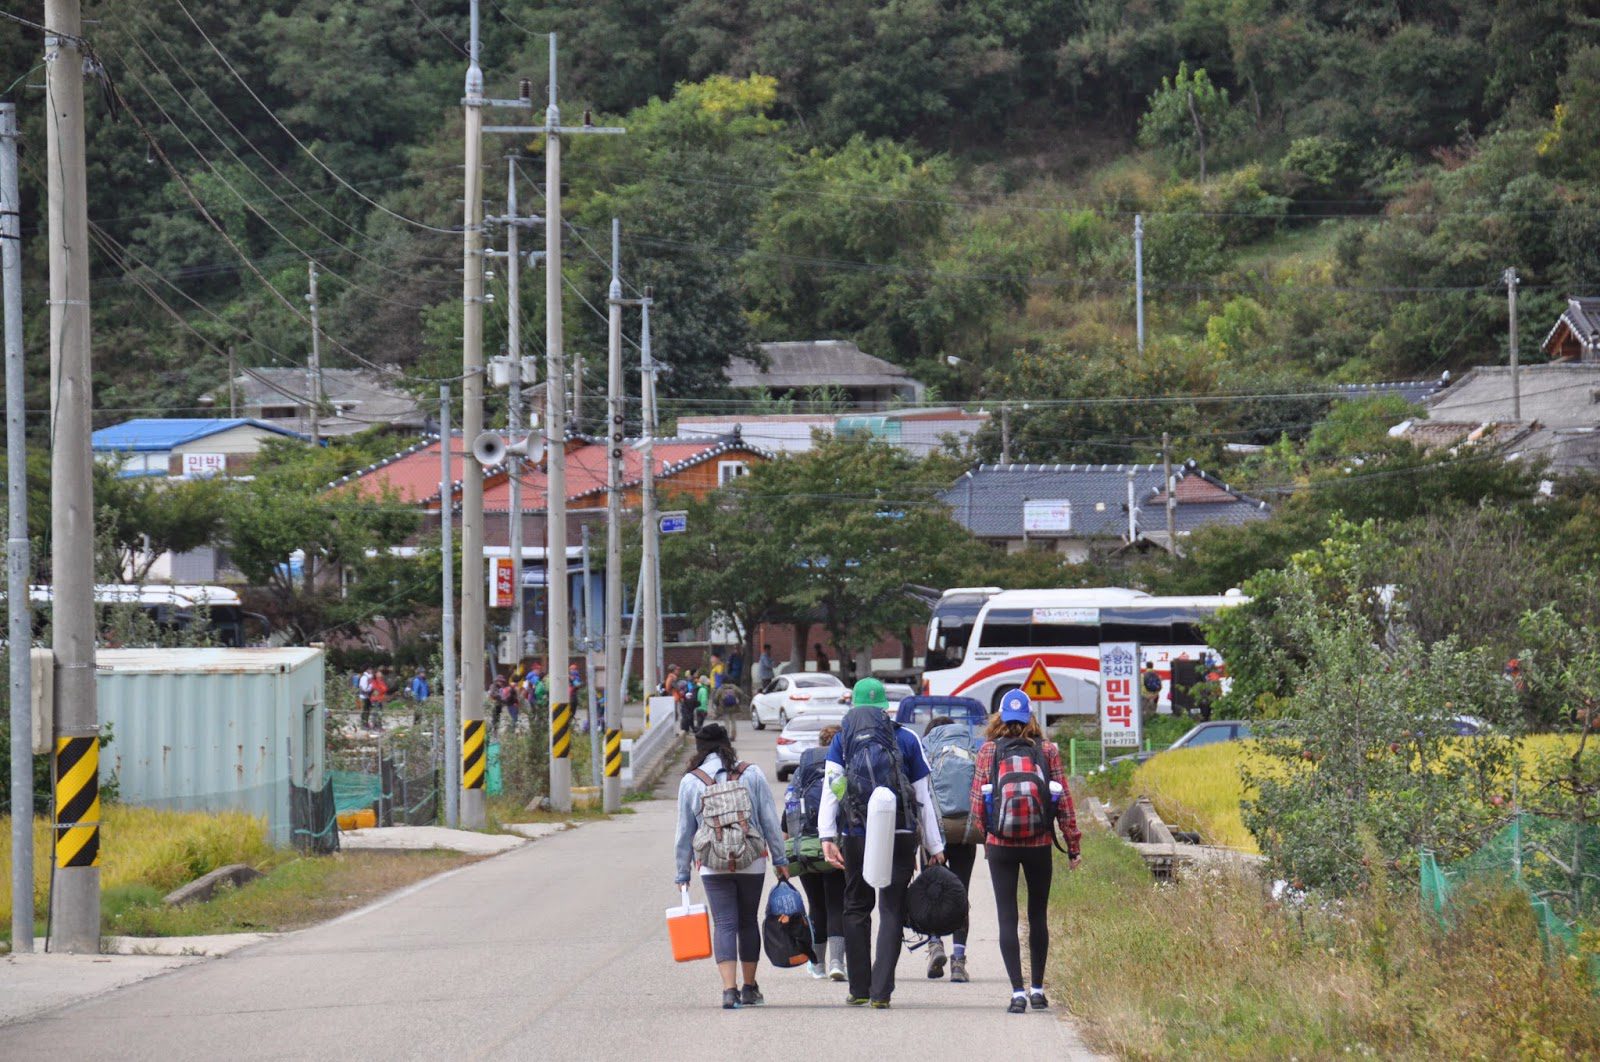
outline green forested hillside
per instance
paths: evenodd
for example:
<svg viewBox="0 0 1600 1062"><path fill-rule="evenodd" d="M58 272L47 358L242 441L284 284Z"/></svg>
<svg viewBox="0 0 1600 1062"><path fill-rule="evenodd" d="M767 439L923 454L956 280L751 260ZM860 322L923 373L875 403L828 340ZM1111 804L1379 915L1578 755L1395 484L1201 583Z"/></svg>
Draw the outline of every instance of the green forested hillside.
<svg viewBox="0 0 1600 1062"><path fill-rule="evenodd" d="M1038 399L1016 422L1019 459L1144 457L1164 429L1204 458L1225 442L1302 431L1320 408L1305 397L1197 404L1187 397L1225 392L1302 396L1328 382L1431 375L1504 356L1506 266L1521 272L1525 333L1541 334L1566 296L1600 281L1600 22L1585 4L1554 0L1342 3L1311 0L559 0L485 0L483 51L490 95L508 97L527 76L542 108L547 30L561 32L563 113L626 124L628 136L579 141L568 147L569 281L593 302L603 294L600 261L610 216L623 218L626 278L657 293L657 350L672 366L663 386L673 411L718 397L721 365L759 340L842 336L912 369L946 398ZM395 363L418 385L459 370L461 91L468 5L462 0L149 0L91 5L87 32L106 74L90 91L91 208L95 229L97 399L105 421L152 411L184 412L224 379L229 345L245 365L300 363L309 339L302 298L308 258L321 266L326 364ZM0 22L0 76L24 114L30 352L44 350L43 115L38 31ZM485 152L491 213L503 199L506 151L524 151L523 209L538 210L542 145L498 137ZM1134 348L1132 228L1144 215L1149 341L1142 356ZM567 299L567 328L581 349L598 350L603 324L576 298ZM525 336L542 336L542 283L527 279ZM1086 396L1173 399L1065 410L1048 402ZM489 316L489 353L504 340L503 297ZM44 358L34 357L34 386L43 409Z"/></svg>

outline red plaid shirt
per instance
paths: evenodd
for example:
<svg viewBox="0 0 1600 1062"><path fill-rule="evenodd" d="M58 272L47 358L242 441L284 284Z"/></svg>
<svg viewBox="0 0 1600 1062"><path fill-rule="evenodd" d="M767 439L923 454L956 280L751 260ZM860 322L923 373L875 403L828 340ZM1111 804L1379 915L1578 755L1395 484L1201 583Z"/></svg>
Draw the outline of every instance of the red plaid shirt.
<svg viewBox="0 0 1600 1062"><path fill-rule="evenodd" d="M1062 795L1057 804L1056 819L1070 856L1076 858L1080 852L1081 834L1076 824L1075 807L1065 779L1058 748L1052 742L1044 741L1042 745L1050 779L1062 785ZM983 785L990 784L994 770L995 742L986 740L977 756L970 798L970 813L973 822L985 823ZM989 846L1006 847L1025 847L1051 844L1051 833L1040 829L1038 839L1028 841L1006 840L988 832L984 843Z"/></svg>

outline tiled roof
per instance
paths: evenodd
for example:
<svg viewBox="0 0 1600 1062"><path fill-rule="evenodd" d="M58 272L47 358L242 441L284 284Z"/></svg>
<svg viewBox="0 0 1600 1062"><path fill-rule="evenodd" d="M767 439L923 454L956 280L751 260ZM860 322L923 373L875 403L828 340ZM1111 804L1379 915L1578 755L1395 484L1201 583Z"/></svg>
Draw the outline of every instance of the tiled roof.
<svg viewBox="0 0 1600 1062"><path fill-rule="evenodd" d="M952 516L980 538L1023 538L1023 504L1030 500L1066 500L1072 504L1072 538L1126 538L1128 524L1127 503L1129 475L1131 470L1141 529L1165 528L1163 473L1161 465L1086 464L1030 465L983 465L965 474L941 497L951 508ZM1190 464L1174 469L1177 477L1175 523L1180 533L1219 523L1238 524L1266 518L1269 514L1265 503L1241 494Z"/></svg>
<svg viewBox="0 0 1600 1062"><path fill-rule="evenodd" d="M439 497L441 469L440 445L438 436L432 436L379 462L344 477L330 485L330 489L346 488L368 498L377 499L390 491L405 504L416 504ZM459 433L452 433L451 474L453 484L460 484L466 460L471 460Z"/></svg>
<svg viewBox="0 0 1600 1062"><path fill-rule="evenodd" d="M760 348L767 364L765 368L750 359L733 358L726 372L729 386L736 389L764 387L778 389L807 388L827 386L849 387L912 386L916 383L903 368L862 351L852 342L840 340L763 343Z"/></svg>
<svg viewBox="0 0 1600 1062"><path fill-rule="evenodd" d="M1600 298L1588 297L1569 297L1567 307L1559 317L1541 343L1541 349L1550 354L1555 339L1563 329L1569 331L1585 351L1600 349Z"/></svg>

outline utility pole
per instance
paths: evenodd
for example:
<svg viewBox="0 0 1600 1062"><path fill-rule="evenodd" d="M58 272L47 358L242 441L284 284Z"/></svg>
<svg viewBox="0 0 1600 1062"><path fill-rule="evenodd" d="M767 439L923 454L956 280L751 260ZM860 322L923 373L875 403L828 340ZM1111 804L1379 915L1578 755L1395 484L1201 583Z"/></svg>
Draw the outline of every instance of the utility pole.
<svg viewBox="0 0 1600 1062"><path fill-rule="evenodd" d="M1136 214L1134 221L1135 269L1136 291L1136 331L1138 353L1143 354L1145 343L1144 289L1143 270L1143 234L1142 215Z"/></svg>
<svg viewBox="0 0 1600 1062"><path fill-rule="evenodd" d="M1127 481L1127 502L1128 540L1131 544L1137 539L1138 529L1138 511L1136 505L1135 471L1130 467L1126 473Z"/></svg>
<svg viewBox="0 0 1600 1062"><path fill-rule="evenodd" d="M649 727L649 700L658 685L661 647L659 581L659 530L654 481L654 456L655 416L654 383L655 366L652 360L650 318L653 292L647 287L641 302L641 334L640 338L642 466L641 499L643 541L640 584L643 601L644 619L642 686L646 727Z"/></svg>
<svg viewBox="0 0 1600 1062"><path fill-rule="evenodd" d="M607 683L603 805L607 813L619 811L621 799L620 752L621 702L625 689L621 632L623 589L621 525L622 521L621 493L625 416L623 401L622 322L622 289L619 273L620 243L620 221L613 217L611 232L611 276L608 300L608 380L606 425L607 471L606 637L605 642Z"/></svg>
<svg viewBox="0 0 1600 1062"><path fill-rule="evenodd" d="M34 916L32 742L30 649L32 637L29 590L30 549L26 485L25 384L22 308L20 209L18 169L19 136L15 103L0 102L0 284L3 290L7 467L8 491L7 582L9 657L12 892L12 949L15 954L33 953Z"/></svg>
<svg viewBox="0 0 1600 1062"><path fill-rule="evenodd" d="M237 369L237 363L235 346L231 341L227 347L228 361L228 380L229 412L230 418L237 418L237 391L236 387Z"/></svg>
<svg viewBox="0 0 1600 1062"><path fill-rule="evenodd" d="M482 472L476 460L464 460L462 490L461 722L463 734L461 773L461 825L473 830L486 825L484 778L484 711L483 684L485 624L483 551L484 529ZM484 367L483 348L484 266L482 233L483 215L481 155L482 141L483 75L480 66L479 1L471 0L469 65L464 84L465 156L463 256L463 440L469 447L483 430Z"/></svg>
<svg viewBox="0 0 1600 1062"><path fill-rule="evenodd" d="M456 650L456 628L454 608L454 578L452 436L450 426L450 386L444 383L440 388L440 449L441 463L440 496L442 569L442 643L443 665L442 686L445 744L444 766L445 820L446 827L454 828L459 824L460 808L459 772L461 735L458 718Z"/></svg>
<svg viewBox="0 0 1600 1062"><path fill-rule="evenodd" d="M95 529L90 441L92 421L89 258L83 94L84 58L79 0L45 0L45 63L46 71L51 407L51 469L54 690L54 779L55 829L51 924L55 951L98 954L100 922L100 804L98 792L99 725L96 701L94 575Z"/></svg>
<svg viewBox="0 0 1600 1062"><path fill-rule="evenodd" d="M571 693L568 673L570 608L566 558L567 522L565 458L566 419L564 401L565 361L562 314L562 279L561 138L581 134L619 134L625 131L618 127L561 126L557 95L557 36L549 34L549 101L543 126L488 126L483 132L545 136L546 157L545 232L546 306L547 564L548 664L550 691L550 799L552 810L566 811L571 809ZM530 106L527 97L516 101L480 100L483 105L517 107Z"/></svg>
<svg viewBox="0 0 1600 1062"><path fill-rule="evenodd" d="M1509 351L1513 420L1521 422L1519 355L1517 305L1517 290L1520 280L1514 267L1508 267L1503 273L1503 280L1507 287L1509 318Z"/></svg>
<svg viewBox="0 0 1600 1062"><path fill-rule="evenodd" d="M516 161L515 157L508 159L506 204L508 313L507 333L510 362L508 406L508 427L512 442L518 441L522 430L522 409L523 391L520 302L520 269L519 230L522 219L518 217L516 182ZM515 657L519 666L524 653L523 529L522 510L522 458L514 452L508 462L510 512L509 517L513 594L512 617L512 633Z"/></svg>
<svg viewBox="0 0 1600 1062"><path fill-rule="evenodd" d="M1175 556L1178 552L1175 527L1176 503L1170 453L1170 433L1163 431L1162 442L1162 450L1164 474L1164 489L1166 524L1169 549Z"/></svg>
<svg viewBox="0 0 1600 1062"><path fill-rule="evenodd" d="M1005 402L1000 402L1001 430L1001 447L1000 464L1009 464L1011 458L1009 404Z"/></svg>
<svg viewBox="0 0 1600 1062"><path fill-rule="evenodd" d="M320 445L320 414L324 396L323 380L320 361L320 324L316 265L314 260L308 262L309 280L308 292L305 297L309 307L312 334L308 368L309 424L313 446Z"/></svg>
<svg viewBox="0 0 1600 1062"><path fill-rule="evenodd" d="M584 360L582 352L573 352L571 378L571 428L576 433L582 433L584 429L583 406Z"/></svg>
<svg viewBox="0 0 1600 1062"><path fill-rule="evenodd" d="M585 658L585 672L591 679L586 685L588 704L587 716L589 727L591 758L591 784L599 789L602 785L603 742L603 723L598 714L594 674L594 649L598 634L595 619L596 605L592 581L590 539L591 528L588 522L581 524L584 608L584 617L582 647Z"/></svg>

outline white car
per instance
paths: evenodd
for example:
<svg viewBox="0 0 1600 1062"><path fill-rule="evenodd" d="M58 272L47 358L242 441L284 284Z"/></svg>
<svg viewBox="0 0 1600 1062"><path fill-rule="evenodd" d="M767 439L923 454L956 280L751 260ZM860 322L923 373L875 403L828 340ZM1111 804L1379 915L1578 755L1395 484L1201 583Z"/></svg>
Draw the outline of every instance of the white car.
<svg viewBox="0 0 1600 1062"><path fill-rule="evenodd" d="M751 700L751 720L756 729L764 729L770 722L783 727L793 718L811 709L844 705L848 703L849 690L840 679L830 673L797 672L793 674L777 676Z"/></svg>
<svg viewBox="0 0 1600 1062"><path fill-rule="evenodd" d="M801 756L805 750L816 746L820 732L826 726L840 724L847 708L842 704L835 708L814 708L791 720L785 727L776 742L776 772L778 780L787 781L797 767Z"/></svg>
<svg viewBox="0 0 1600 1062"><path fill-rule="evenodd" d="M901 683L885 682L885 688L886 696L891 707L895 707L903 700L914 695L916 691L911 685Z"/></svg>

